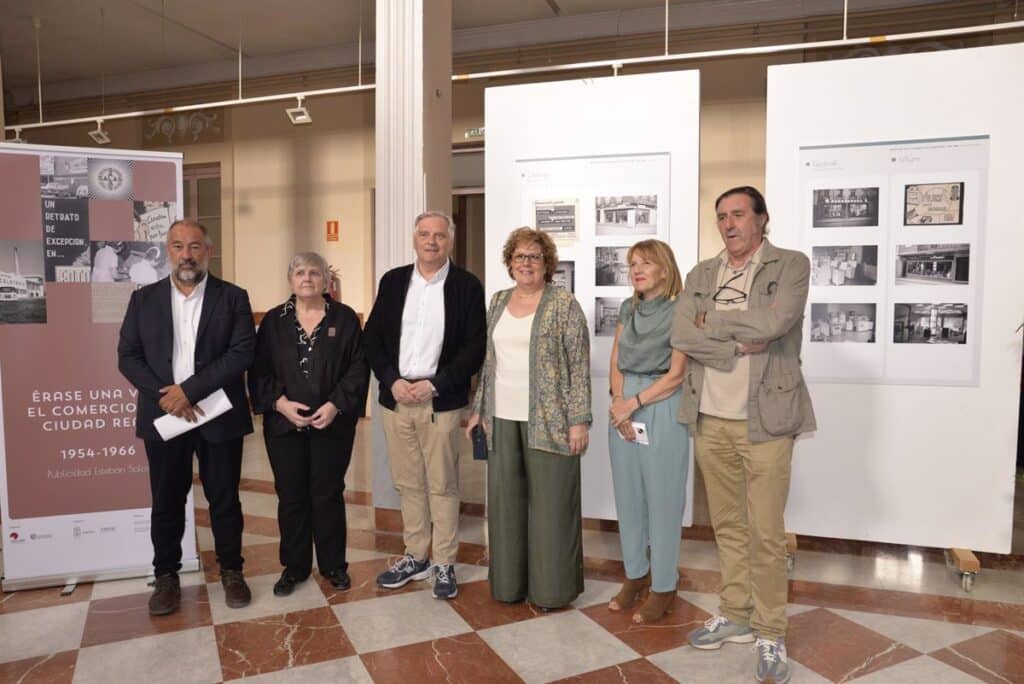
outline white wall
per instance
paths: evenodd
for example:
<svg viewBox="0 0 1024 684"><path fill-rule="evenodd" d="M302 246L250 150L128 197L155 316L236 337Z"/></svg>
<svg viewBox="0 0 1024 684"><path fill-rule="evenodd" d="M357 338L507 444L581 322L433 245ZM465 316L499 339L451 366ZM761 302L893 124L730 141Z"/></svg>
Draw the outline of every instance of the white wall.
<svg viewBox="0 0 1024 684"><path fill-rule="evenodd" d="M980 249L983 272L971 271L982 287L981 354L980 377L977 387L953 387L813 383L810 388L818 418L818 432L799 441L795 455L791 494L786 514L788 530L803 534L1007 553L1011 543L1022 335L1015 332L1024 311L1024 269L1019 268L1024 242L1018 207L1006 201L1019 196L1019 160L1024 157L1024 135L1019 124L1024 109L1023 44L923 54L769 67L768 76L767 191L775 241L785 247L800 247L802 207L797 204L799 146L991 135L986 237ZM878 331L881 337L893 335L889 326Z"/></svg>

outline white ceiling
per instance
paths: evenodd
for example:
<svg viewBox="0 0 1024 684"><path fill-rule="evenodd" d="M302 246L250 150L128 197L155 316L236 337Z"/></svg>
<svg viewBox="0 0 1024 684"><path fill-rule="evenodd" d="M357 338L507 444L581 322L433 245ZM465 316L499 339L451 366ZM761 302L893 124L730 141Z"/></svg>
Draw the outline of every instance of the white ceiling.
<svg viewBox="0 0 1024 684"><path fill-rule="evenodd" d="M364 39L362 62L373 63L374 0L0 0L0 55L4 88L8 107L35 101L36 55L33 16L41 22L39 33L44 102L109 93L157 89L235 78L240 40L245 76L260 76L353 65L358 61L356 46L361 22ZM453 0L454 51L459 52L600 36L659 31L664 25L664 0ZM671 29L781 19L841 12L844 0L675 0L669 4ZM859 9L925 4L939 0L851 0L850 5Z"/></svg>

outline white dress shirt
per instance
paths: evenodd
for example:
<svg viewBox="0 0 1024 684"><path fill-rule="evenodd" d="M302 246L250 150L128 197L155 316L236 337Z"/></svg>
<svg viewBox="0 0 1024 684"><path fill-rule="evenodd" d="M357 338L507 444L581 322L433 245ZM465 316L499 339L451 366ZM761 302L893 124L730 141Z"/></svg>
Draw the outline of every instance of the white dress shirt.
<svg viewBox="0 0 1024 684"><path fill-rule="evenodd" d="M412 275L403 310L399 354L399 371L402 377L416 379L433 377L436 373L443 344L445 325L444 284L450 269L450 261L446 263L429 281L420 274L418 264L414 264Z"/></svg>
<svg viewBox="0 0 1024 684"><path fill-rule="evenodd" d="M171 304L174 338L172 360L173 375L175 384L180 384L195 373L195 352L198 327L204 299L207 278L205 277L187 297L182 293L171 278Z"/></svg>

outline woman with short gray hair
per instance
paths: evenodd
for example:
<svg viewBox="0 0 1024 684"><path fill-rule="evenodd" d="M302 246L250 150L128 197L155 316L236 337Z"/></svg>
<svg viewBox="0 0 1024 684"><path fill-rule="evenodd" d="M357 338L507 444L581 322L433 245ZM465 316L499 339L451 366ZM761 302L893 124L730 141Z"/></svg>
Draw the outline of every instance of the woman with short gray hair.
<svg viewBox="0 0 1024 684"><path fill-rule="evenodd" d="M258 330L255 361L247 379L254 413L263 414L263 432L279 499L280 561L284 569L274 588L274 595L287 596L311 574L314 542L319 571L337 591L350 588L346 559L346 517L343 497L344 479L351 457L357 419L364 414L369 381L369 368L363 356L361 326L355 311L327 295L330 269L325 259L314 251L295 254L286 271L292 294L286 302L268 311Z"/></svg>

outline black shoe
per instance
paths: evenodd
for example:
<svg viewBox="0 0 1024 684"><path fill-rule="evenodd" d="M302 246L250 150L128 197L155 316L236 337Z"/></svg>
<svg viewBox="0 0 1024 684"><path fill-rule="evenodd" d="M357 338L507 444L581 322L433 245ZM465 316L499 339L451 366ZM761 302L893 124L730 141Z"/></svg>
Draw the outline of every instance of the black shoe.
<svg viewBox="0 0 1024 684"><path fill-rule="evenodd" d="M289 573L287 568L281 575L278 581L274 584L273 591L274 595L283 597L292 594L297 584L305 581L306 577L299 579Z"/></svg>
<svg viewBox="0 0 1024 684"><path fill-rule="evenodd" d="M157 576L153 582L154 591L149 600L148 608L150 615L158 616L171 614L179 609L181 598L181 592L179 579L177 574L171 573Z"/></svg>
<svg viewBox="0 0 1024 684"><path fill-rule="evenodd" d="M351 580L346 570L339 569L336 569L325 572L323 575L329 582L334 589L340 591L345 591L351 589Z"/></svg>

